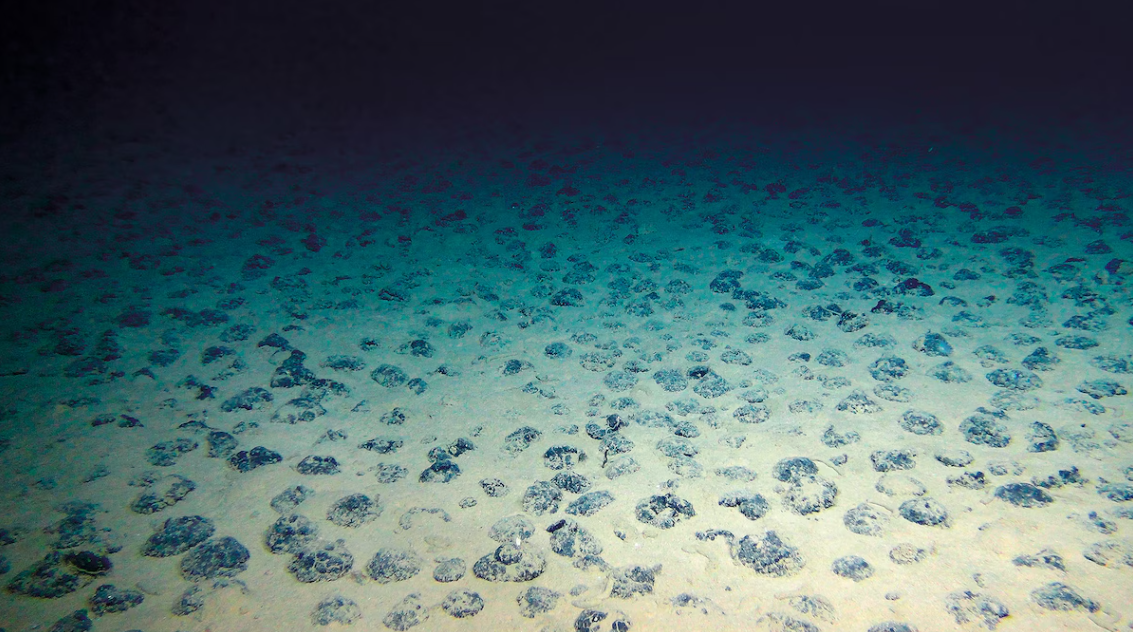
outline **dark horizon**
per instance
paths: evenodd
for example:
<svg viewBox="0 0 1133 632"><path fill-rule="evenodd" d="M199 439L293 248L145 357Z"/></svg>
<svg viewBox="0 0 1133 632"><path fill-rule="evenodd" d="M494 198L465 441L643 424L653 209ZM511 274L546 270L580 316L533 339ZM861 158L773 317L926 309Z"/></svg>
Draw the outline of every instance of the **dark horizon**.
<svg viewBox="0 0 1133 632"><path fill-rule="evenodd" d="M1086 118L1108 120L1127 111L1133 65L1122 35L1123 11L1050 2L999 2L990 7L948 2L792 3L701 2L690 7L675 3L615 2L602 5L505 2L472 3L262 2L243 0L221 4L177 2L27 3L10 10L4 29L3 83L7 135L21 135L52 116L69 116L80 123L113 120L120 108L191 108L207 116L299 126L313 119L381 126L412 119L494 116L503 118L599 120L614 115L775 121L775 116L800 119L917 116L962 122L1036 117L1068 124Z"/></svg>

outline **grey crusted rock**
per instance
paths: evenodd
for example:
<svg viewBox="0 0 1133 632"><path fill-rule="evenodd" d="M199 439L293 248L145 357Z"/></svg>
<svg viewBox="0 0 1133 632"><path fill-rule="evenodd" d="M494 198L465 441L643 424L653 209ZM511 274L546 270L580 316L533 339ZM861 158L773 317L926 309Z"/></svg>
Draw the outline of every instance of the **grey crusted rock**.
<svg viewBox="0 0 1133 632"><path fill-rule="evenodd" d="M344 355L330 355L319 365L323 368L327 368L336 371L356 372L364 369L366 365L363 359L356 356Z"/></svg>
<svg viewBox="0 0 1133 632"><path fill-rule="evenodd" d="M233 537L224 537L206 541L189 551L182 560L180 566L181 573L186 579L196 582L224 577L232 577L246 570L250 555L248 550Z"/></svg>
<svg viewBox="0 0 1133 632"><path fill-rule="evenodd" d="M670 459L667 465L668 469L678 476L689 478L699 478L703 476L703 467L695 459L685 456L677 456Z"/></svg>
<svg viewBox="0 0 1133 632"><path fill-rule="evenodd" d="M928 372L929 375L945 383L966 383L972 380L973 376L970 372L951 361L947 361L931 368Z"/></svg>
<svg viewBox="0 0 1133 632"><path fill-rule="evenodd" d="M361 610L353 600L340 596L332 596L321 601L317 604L311 615L312 620L315 625L326 626L336 623L342 625L350 625L362 617Z"/></svg>
<svg viewBox="0 0 1133 632"><path fill-rule="evenodd" d="M376 553L367 566L367 573L370 578L383 584L408 580L419 573L422 567L422 560L410 550L387 547L383 547Z"/></svg>
<svg viewBox="0 0 1133 632"><path fill-rule="evenodd" d="M762 575L781 577L795 574L805 566L805 560L796 548L782 541L774 531L768 531L759 537L746 536L732 547L732 555L738 562Z"/></svg>
<svg viewBox="0 0 1133 632"><path fill-rule="evenodd" d="M654 381L664 390L668 392L677 392L684 391L688 386L688 380L686 376L679 371L670 369L662 369L653 374Z"/></svg>
<svg viewBox="0 0 1133 632"><path fill-rule="evenodd" d="M541 438L542 434L539 430L528 426L524 426L512 432L505 438L503 446L504 451L513 454L517 454L529 448L531 444Z"/></svg>
<svg viewBox="0 0 1133 632"><path fill-rule="evenodd" d="M727 493L720 497L718 505L728 507L737 507L742 515L751 520L758 520L767 514L770 510L770 506L766 499L760 494L744 490L740 490Z"/></svg>
<svg viewBox="0 0 1133 632"><path fill-rule="evenodd" d="M495 498L506 496L509 491L508 485L498 478L489 478L487 479L483 479L479 482L486 495Z"/></svg>
<svg viewBox="0 0 1133 632"><path fill-rule="evenodd" d="M272 423L298 424L311 422L327 413L326 409L321 405L321 401L326 394L325 390L314 392L305 389L303 396L289 400L275 412L271 418Z"/></svg>
<svg viewBox="0 0 1133 632"><path fill-rule="evenodd" d="M744 366L749 366L752 362L751 356L741 350L729 348L721 354L720 358L723 363Z"/></svg>
<svg viewBox="0 0 1133 632"><path fill-rule="evenodd" d="M895 384L883 384L876 385L871 391L878 397L885 400L900 403L907 403L913 400L914 395L911 389Z"/></svg>
<svg viewBox="0 0 1133 632"><path fill-rule="evenodd" d="M468 321L458 321L449 325L447 332L448 337L452 339L459 339L464 337L473 327Z"/></svg>
<svg viewBox="0 0 1133 632"><path fill-rule="evenodd" d="M807 341L812 340L817 336L808 326L801 324L793 324L784 331L784 335L799 341Z"/></svg>
<svg viewBox="0 0 1133 632"><path fill-rule="evenodd" d="M71 593L93 582L94 576L83 572L67 562L66 556L55 550L11 579L7 586L9 592L25 595L30 597L56 599Z"/></svg>
<svg viewBox="0 0 1133 632"><path fill-rule="evenodd" d="M795 595L788 598L787 602L793 609L801 614L824 621L832 622L836 620L836 612L832 603L828 600L820 595Z"/></svg>
<svg viewBox="0 0 1133 632"><path fill-rule="evenodd" d="M576 618L573 626L574 632L625 632L631 629L631 620L625 613L617 611L610 612L594 609L584 609Z"/></svg>
<svg viewBox="0 0 1133 632"><path fill-rule="evenodd" d="M909 373L909 368L905 360L897 356L887 355L877 359L868 367L868 371L873 378L882 382L891 382L905 377Z"/></svg>
<svg viewBox="0 0 1133 632"><path fill-rule="evenodd" d="M79 609L57 620L47 632L90 632L93 628L93 623L89 617L86 609Z"/></svg>
<svg viewBox="0 0 1133 632"><path fill-rule="evenodd" d="M535 530L534 524L524 516L520 515L515 515L500 519L492 525L488 534L491 539L497 542L502 543L521 541L525 541L533 535Z"/></svg>
<svg viewBox="0 0 1133 632"><path fill-rule="evenodd" d="M453 442L445 448L443 453L450 457L457 458L475 449L474 445L470 439L462 437ZM440 452L435 452L439 448L434 448L430 452L430 458L443 458Z"/></svg>
<svg viewBox="0 0 1133 632"><path fill-rule="evenodd" d="M1010 361L1002 351L991 345L982 345L973 350L973 355L981 360L981 366L988 368L997 364L1004 364Z"/></svg>
<svg viewBox="0 0 1133 632"><path fill-rule="evenodd" d="M1028 508L1041 507L1053 503L1053 497L1041 488L1028 483L1008 483L997 488L994 493L995 497L1019 507Z"/></svg>
<svg viewBox="0 0 1133 632"><path fill-rule="evenodd" d="M397 352L401 354L408 354L416 357L429 358L433 357L435 350L433 346L425 340L421 339L417 339L398 347Z"/></svg>
<svg viewBox="0 0 1133 632"><path fill-rule="evenodd" d="M358 446L359 448L380 454L392 454L397 452L404 445L403 441L399 439L379 438L375 437L364 442Z"/></svg>
<svg viewBox="0 0 1133 632"><path fill-rule="evenodd" d="M1072 411L1085 413L1093 415L1101 415L1107 411L1107 407L1093 400L1087 400L1079 398L1068 397L1054 402L1055 406Z"/></svg>
<svg viewBox="0 0 1133 632"><path fill-rule="evenodd" d="M1057 450L1059 446L1059 440L1055 431L1050 425L1039 421L1036 421L1031 424L1027 439L1028 444L1027 451L1037 453L1053 451Z"/></svg>
<svg viewBox="0 0 1133 632"><path fill-rule="evenodd" d="M263 446L257 446L248 451L240 451L232 455L228 460L229 465L234 469L241 473L245 473L262 466L278 463L282 461L282 457L279 453L266 448Z"/></svg>
<svg viewBox="0 0 1133 632"><path fill-rule="evenodd" d="M915 626L902 622L889 621L876 624L869 627L867 632L919 632Z"/></svg>
<svg viewBox="0 0 1133 632"><path fill-rule="evenodd" d="M841 350L828 348L823 350L816 358L816 362L820 365L837 368L846 366L850 361L848 354Z"/></svg>
<svg viewBox="0 0 1133 632"><path fill-rule="evenodd" d="M627 391L631 389L636 385L638 380L637 376L630 372L617 370L607 373L603 379L604 385L612 391L617 393Z"/></svg>
<svg viewBox="0 0 1133 632"><path fill-rule="evenodd" d="M610 492L600 490L591 492L584 494L574 501L569 504L565 511L570 515L591 516L600 510L616 500Z"/></svg>
<svg viewBox="0 0 1133 632"><path fill-rule="evenodd" d="M466 574L466 564L464 560L460 558L450 558L448 559L439 560L437 566L434 568L433 575L434 580L443 583L450 583L460 580Z"/></svg>
<svg viewBox="0 0 1133 632"><path fill-rule="evenodd" d="M788 403L788 409L791 413L800 414L815 414L823 410L824 406L821 401L815 400L798 399ZM850 385L849 380L844 378L833 378L821 376L818 378L822 381L824 388L830 389L839 388Z"/></svg>
<svg viewBox="0 0 1133 632"><path fill-rule="evenodd" d="M418 478L419 482L426 483L448 483L456 479L461 473L461 469L456 463L451 460L447 453L442 452L434 455L433 463L421 473Z"/></svg>
<svg viewBox="0 0 1133 632"><path fill-rule="evenodd" d="M585 453L572 446L562 445L550 447L545 453L543 458L545 467L554 470L572 469L579 463L586 459Z"/></svg>
<svg viewBox="0 0 1133 632"><path fill-rule="evenodd" d="M986 377L992 384L1001 388L1020 391L1028 391L1037 389L1042 387L1043 383L1040 377L1031 371L1015 369L1007 369L997 369L986 374Z"/></svg>
<svg viewBox="0 0 1133 632"><path fill-rule="evenodd" d="M1061 468L1055 473L1044 478L1036 476L1032 478L1032 483L1037 486L1046 489L1051 489L1060 488L1070 484L1079 487L1083 486L1087 482L1081 475L1076 465L1069 468Z"/></svg>
<svg viewBox="0 0 1133 632"><path fill-rule="evenodd" d="M978 412L968 417L959 425L959 429L969 443L997 448L1007 447L1011 440L1011 436L1005 424L1002 423L998 417L987 413Z"/></svg>
<svg viewBox="0 0 1133 632"><path fill-rule="evenodd" d="M612 576L613 580L610 596L625 599L640 595L652 594L654 586L656 573L661 569L659 565L651 568L638 565L634 565L626 567L615 569Z"/></svg>
<svg viewBox="0 0 1133 632"><path fill-rule="evenodd" d="M196 489L196 484L189 479L176 475L172 475L162 480L161 485L143 493L131 503L130 508L137 513L146 515L158 512L178 503L190 493Z"/></svg>
<svg viewBox="0 0 1133 632"><path fill-rule="evenodd" d="M418 593L413 593L408 595L392 608L383 619L383 624L388 628L397 632L403 632L428 620L429 616L429 610Z"/></svg>
<svg viewBox="0 0 1133 632"><path fill-rule="evenodd" d="M866 333L853 343L858 348L891 348L897 345L897 340L888 334L882 334Z"/></svg>
<svg viewBox="0 0 1133 632"><path fill-rule="evenodd" d="M884 513L875 506L867 503L862 503L848 510L843 519L844 524L848 530L859 535L874 536L881 536L889 524L890 518L888 514Z"/></svg>
<svg viewBox="0 0 1133 632"><path fill-rule="evenodd" d="M298 350L292 350L288 358L283 361L273 372L270 382L271 388L292 388L309 384L315 382L316 378L313 372L304 366L306 354Z"/></svg>
<svg viewBox="0 0 1133 632"><path fill-rule="evenodd" d="M181 554L212 536L215 531L215 527L211 521L201 516L196 515L169 519L152 535L147 540L142 550L142 554L149 557L166 557Z"/></svg>
<svg viewBox="0 0 1133 632"><path fill-rule="evenodd" d="M1097 493L1102 496L1114 502L1125 502L1133 500L1133 484L1125 483L1110 483L1107 481L1099 478L1099 484L1097 488ZM1074 468L1075 474L1078 468Z"/></svg>
<svg viewBox="0 0 1133 632"><path fill-rule="evenodd" d="M874 471L880 472L887 472L912 469L916 467L915 456L915 451L907 449L900 449L898 450L874 451L870 456Z"/></svg>
<svg viewBox="0 0 1133 632"><path fill-rule="evenodd" d="M380 385L387 388L392 388L400 386L404 384L408 381L408 376L401 368L388 364L382 364L375 369L370 375L371 379Z"/></svg>
<svg viewBox="0 0 1133 632"><path fill-rule="evenodd" d="M603 453L604 459L609 457L609 455L625 454L633 450L635 446L634 442L621 434L620 432L610 432L601 439L599 450Z"/></svg>
<svg viewBox="0 0 1133 632"><path fill-rule="evenodd" d="M1053 570L1064 571L1066 570L1064 559L1056 552L1050 549L1044 549L1033 555L1022 555L1015 558L1011 561L1014 565L1034 568L1045 568Z"/></svg>
<svg viewBox="0 0 1133 632"><path fill-rule="evenodd" d="M1049 610L1069 612L1074 611L1088 613L1094 613L1101 610L1101 606L1096 602L1081 595L1074 587L1058 582L1052 582L1032 591L1030 595L1032 600L1040 607Z"/></svg>
<svg viewBox="0 0 1133 632"><path fill-rule="evenodd" d="M172 440L161 442L147 449L146 454L147 461L152 465L165 467L175 465L178 458L183 455L198 448L199 444L195 441L183 437Z"/></svg>
<svg viewBox="0 0 1133 632"><path fill-rule="evenodd" d="M521 582L530 581L540 576L544 572L546 565L546 559L539 553L533 549L517 546L513 543L500 544L494 552L479 559L473 566L473 572L478 578L494 582Z"/></svg>
<svg viewBox="0 0 1133 632"><path fill-rule="evenodd" d="M565 288L557 292L551 297L550 301L552 305L560 307L568 307L581 306L584 302L584 298L581 292L574 288Z"/></svg>
<svg viewBox="0 0 1133 632"><path fill-rule="evenodd" d="M144 601L144 595L140 591L128 589L121 589L109 584L103 584L98 587L95 592L88 600L88 604L95 615L100 616L109 613L123 612L139 605Z"/></svg>
<svg viewBox="0 0 1133 632"><path fill-rule="evenodd" d="M654 495L639 502L635 509L635 515L640 522L662 529L672 528L681 520L695 516L695 511L691 503L669 493L662 495Z"/></svg>
<svg viewBox="0 0 1133 632"><path fill-rule="evenodd" d="M1133 567L1133 540L1108 540L1095 543L1087 547L1083 552L1084 557L1098 565L1112 568Z"/></svg>
<svg viewBox="0 0 1133 632"><path fill-rule="evenodd" d="M1090 360L1090 364L1106 372L1117 374L1128 374L1133 373L1133 354L1124 356L1108 355L1102 355L1096 356ZM1095 340L1093 346L1098 346ZM1059 339L1061 342L1064 338Z"/></svg>
<svg viewBox="0 0 1133 632"><path fill-rule="evenodd" d="M669 599L669 604L675 608L678 615L683 615L697 613L704 615L711 613L720 614L724 614L724 610L710 599L697 596L686 592L674 596Z"/></svg>
<svg viewBox="0 0 1133 632"><path fill-rule="evenodd" d="M874 400L869 397L864 391L856 390L839 402L836 406L836 410L847 412L854 414L873 414L881 411L882 407Z"/></svg>
<svg viewBox="0 0 1133 632"><path fill-rule="evenodd" d="M592 487L592 483L585 476L573 471L567 471L556 474L551 481L559 488L566 492L577 494L581 494L588 491Z"/></svg>
<svg viewBox="0 0 1133 632"><path fill-rule="evenodd" d="M318 534L318 526L309 519L299 514L290 514L281 517L274 522L265 535L265 543L270 552L277 554L288 553L295 554L316 541Z"/></svg>
<svg viewBox="0 0 1133 632"><path fill-rule="evenodd" d="M1031 395L1020 391L1002 390L993 394L988 403L993 407L1005 410L1018 411L1031 410L1039 406L1039 399L1033 395Z"/></svg>
<svg viewBox="0 0 1133 632"><path fill-rule="evenodd" d="M834 574L854 581L859 582L870 577L874 574L874 569L865 559L854 555L837 558L832 564L831 569Z"/></svg>
<svg viewBox="0 0 1133 632"><path fill-rule="evenodd" d="M809 515L834 506L838 495L838 488L833 482L817 476L807 476L796 479L782 493L784 506L790 510L800 515Z"/></svg>
<svg viewBox="0 0 1133 632"><path fill-rule="evenodd" d="M311 546L296 553L288 566L288 570L299 582L308 583L331 581L339 579L351 570L353 566L354 558L345 545L345 541L340 539L332 543L328 542Z"/></svg>
<svg viewBox="0 0 1133 632"><path fill-rule="evenodd" d="M670 457L684 456L689 457L696 456L699 452L695 445L687 439L680 437L669 437L658 441L656 448L664 455Z"/></svg>
<svg viewBox="0 0 1133 632"><path fill-rule="evenodd" d="M355 528L371 522L379 517L383 511L377 496L373 499L363 494L351 494L336 501L328 510L327 519L332 523L342 527Z"/></svg>
<svg viewBox="0 0 1133 632"><path fill-rule="evenodd" d="M899 514L908 521L925 526L933 526L950 527L950 517L947 510L943 505L931 498L919 498L907 500L899 506Z"/></svg>
<svg viewBox="0 0 1133 632"><path fill-rule="evenodd" d="M98 531L93 514L97 508L96 504L74 501L65 504L58 509L66 514L66 516L45 530L49 533L56 534L57 538L52 545L55 549L69 549L93 543L99 540Z"/></svg>
<svg viewBox="0 0 1133 632"><path fill-rule="evenodd" d="M547 345L544 350L544 354L548 357L554 359L562 359L569 358L573 352L571 348L566 344L562 342L554 342Z"/></svg>
<svg viewBox="0 0 1133 632"><path fill-rule="evenodd" d="M570 558L578 558L588 556L597 556L602 553L603 548L599 541L593 536L591 532L580 525L574 519L563 519L552 524L546 529L550 534L550 545L553 552L559 555Z"/></svg>
<svg viewBox="0 0 1133 632"><path fill-rule="evenodd" d="M333 475L340 472L340 468L336 459L332 456L327 456L309 455L300 461L296 466L296 471L301 474L308 475Z"/></svg>
<svg viewBox="0 0 1133 632"><path fill-rule="evenodd" d="M713 399L722 396L735 388L722 377L714 373L710 373L699 379L697 384L693 387L693 391L697 394L706 399Z"/></svg>
<svg viewBox="0 0 1133 632"><path fill-rule="evenodd" d="M563 593L539 586L531 586L517 596L520 613L524 618L533 619L537 616L549 612L555 608Z"/></svg>
<svg viewBox="0 0 1133 632"><path fill-rule="evenodd" d="M986 476L982 471L965 471L956 476L951 476L946 479L947 483L950 487L959 487L967 489L976 490L984 489L988 483Z"/></svg>
<svg viewBox="0 0 1133 632"><path fill-rule="evenodd" d="M914 349L928 356L934 356L939 357L951 355L953 348L941 334L929 332L913 341L913 347Z"/></svg>
<svg viewBox="0 0 1133 632"><path fill-rule="evenodd" d="M844 310L839 316L837 323L837 327L842 331L846 333L850 333L861 330L869 325L869 320L866 315Z"/></svg>
<svg viewBox="0 0 1133 632"><path fill-rule="evenodd" d="M525 492L522 503L524 510L537 516L557 512L563 497L562 491L549 481L539 481L529 487Z"/></svg>
<svg viewBox="0 0 1133 632"><path fill-rule="evenodd" d="M758 424L766 422L770 417L770 408L763 404L746 404L733 411L733 417L741 423L750 424Z"/></svg>
<svg viewBox="0 0 1133 632"><path fill-rule="evenodd" d="M221 410L225 412L232 412L236 410L255 410L263 408L274 399L270 392L261 387L252 387L230 398L221 404Z"/></svg>
<svg viewBox="0 0 1133 632"><path fill-rule="evenodd" d="M898 423L902 429L914 434L923 435L940 435L943 431L943 426L937 417L931 413L913 409L904 411Z"/></svg>
<svg viewBox="0 0 1133 632"><path fill-rule="evenodd" d="M437 508L413 507L406 511L398 520L399 526L404 530L413 529L416 516L424 514L438 517L443 522L451 522L451 517L444 509Z"/></svg>
<svg viewBox="0 0 1133 632"><path fill-rule="evenodd" d="M212 431L207 435L206 440L208 447L208 456L211 458L226 458L230 457L238 443L235 437L226 432L220 431Z"/></svg>
<svg viewBox="0 0 1133 632"><path fill-rule="evenodd" d="M892 497L922 496L926 494L927 490L923 483L910 475L889 473L880 477L874 487L878 491Z"/></svg>
<svg viewBox="0 0 1133 632"><path fill-rule="evenodd" d="M778 461L774 467L772 473L777 480L784 482L793 482L804 477L817 475L818 469L814 461L805 457L792 457Z"/></svg>
<svg viewBox="0 0 1133 632"><path fill-rule="evenodd" d="M1080 392L1089 396L1094 399L1124 395L1128 393L1126 388L1116 381L1104 379L1098 379L1081 382L1075 389Z"/></svg>
<svg viewBox="0 0 1133 632"><path fill-rule="evenodd" d="M642 468L632 456L623 456L612 460L604 469L605 476L609 479L613 480L638 471Z"/></svg>
<svg viewBox="0 0 1133 632"><path fill-rule="evenodd" d="M1045 347L1038 347L1027 356L1021 362L1026 369L1033 371L1053 371L1061 361L1057 356L1053 354Z"/></svg>
<svg viewBox="0 0 1133 632"><path fill-rule="evenodd" d="M907 543L903 543L895 546L890 550L889 555L890 560L899 565L907 565L921 562L928 557L928 551Z"/></svg>
<svg viewBox="0 0 1133 632"><path fill-rule="evenodd" d="M728 467L719 468L714 471L714 474L736 482L750 482L756 480L758 474L754 471L744 466L726 466Z"/></svg>
<svg viewBox="0 0 1133 632"><path fill-rule="evenodd" d="M948 467L965 467L971 464L974 460L971 454L964 450L942 450L934 455L935 460Z"/></svg>
<svg viewBox="0 0 1133 632"><path fill-rule="evenodd" d="M478 593L468 590L454 590L447 595L441 604L441 608L445 613L454 618L462 619L471 617L477 615L483 610L485 603L483 599Z"/></svg>

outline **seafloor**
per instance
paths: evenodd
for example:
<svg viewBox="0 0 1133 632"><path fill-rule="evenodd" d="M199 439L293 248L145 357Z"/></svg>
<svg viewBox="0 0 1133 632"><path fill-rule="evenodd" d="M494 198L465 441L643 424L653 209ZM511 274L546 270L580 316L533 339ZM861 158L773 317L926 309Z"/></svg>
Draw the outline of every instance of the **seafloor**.
<svg viewBox="0 0 1133 632"><path fill-rule="evenodd" d="M580 630L1129 630L1133 589L1133 420L1126 413L1133 349L1131 186L1098 130L1074 127L1057 141L897 127L859 130L737 128L711 124L598 128L448 123L395 141L330 126L255 138L134 121L127 130L109 128L13 147L0 189L4 217L0 373L0 626L5 630Z"/></svg>

